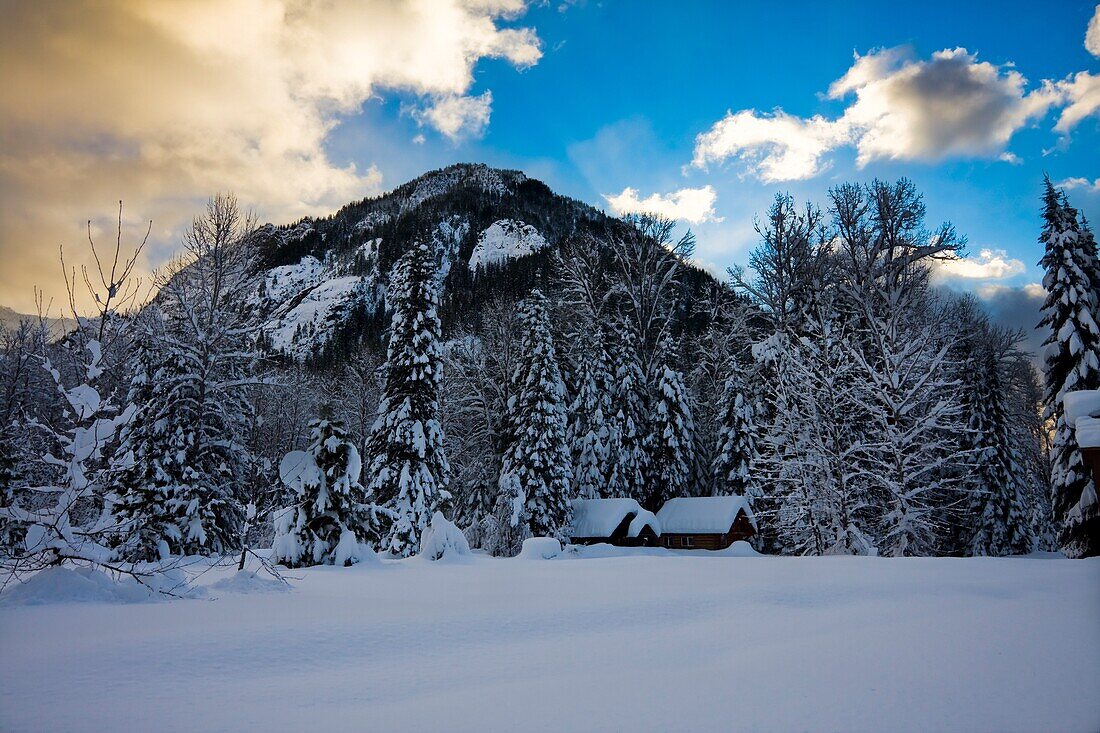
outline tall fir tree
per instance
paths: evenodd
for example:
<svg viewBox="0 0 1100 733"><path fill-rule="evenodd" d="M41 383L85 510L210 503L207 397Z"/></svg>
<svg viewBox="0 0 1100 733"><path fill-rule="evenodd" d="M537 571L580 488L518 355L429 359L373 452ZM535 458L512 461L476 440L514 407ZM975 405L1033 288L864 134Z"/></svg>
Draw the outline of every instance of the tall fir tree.
<svg viewBox="0 0 1100 733"><path fill-rule="evenodd" d="M1081 234L1076 215L1047 177L1045 181L1043 229L1039 240L1046 250L1039 264L1045 269L1043 284L1047 292L1040 325L1049 332L1042 354L1046 389L1044 396L1045 415L1055 426L1050 450L1051 466L1052 508L1062 550L1071 558L1100 554L1100 508L1097 504L1096 490L1090 470L1083 462L1073 426L1066 422L1063 401L1067 392L1100 388L1100 328L1097 323L1098 301L1095 244Z"/></svg>
<svg viewBox="0 0 1100 733"><path fill-rule="evenodd" d="M763 493L755 475L755 468L759 455L755 417L756 411L752 397L748 392L740 374L735 367L725 381L718 429L717 446L713 467L713 473L716 495L736 495L757 498Z"/></svg>
<svg viewBox="0 0 1100 733"><path fill-rule="evenodd" d="M649 453L650 478L648 482L649 489L646 504L655 509L671 498L688 496L693 493L692 483L694 460L694 427L690 399L681 373L666 365L661 370L658 382L652 425L652 441Z"/></svg>
<svg viewBox="0 0 1100 733"><path fill-rule="evenodd" d="M590 331L597 329L593 326L582 339L583 345L579 356L576 395L569 409L568 441L573 459L573 482L575 495L581 498L601 498L607 490L610 430L608 423L611 409L610 397L611 377L607 368L607 357L601 339Z"/></svg>
<svg viewBox="0 0 1100 733"><path fill-rule="evenodd" d="M557 361L550 326L549 303L546 297L536 288L522 304L519 313L521 340L519 362L515 371L508 408L512 442L505 454L501 473L503 486L507 480L515 485L525 500L524 517L532 534L563 538L571 519L569 497L571 476L569 451L566 436L565 392Z"/></svg>
<svg viewBox="0 0 1100 733"><path fill-rule="evenodd" d="M977 347L977 352L966 363L963 394L964 412L968 417L966 441L969 452L966 481L971 490L968 526L973 530L968 549L970 555L997 556L1029 552L1031 544L1030 519L1025 511L1023 486L1027 473L1020 455L1012 441L1007 404L1007 386L994 345L982 338Z"/></svg>
<svg viewBox="0 0 1100 733"><path fill-rule="evenodd" d="M613 363L612 415L609 427L608 451L609 455L608 482L608 496L619 498L633 498L643 502L646 498L646 477L648 470L648 424L646 408L647 398L644 375L634 349L629 331L620 331L623 335L614 352Z"/></svg>
<svg viewBox="0 0 1100 733"><path fill-rule="evenodd" d="M360 479L362 465L357 449L340 423L319 419L310 424L310 444L307 450L288 453L283 459L280 472L282 481L294 492L293 503L276 513L273 559L292 567L325 564L345 566L361 561L365 556L364 545L373 537L375 518Z"/></svg>
<svg viewBox="0 0 1100 733"><path fill-rule="evenodd" d="M446 506L450 498L448 488L450 469L444 450L444 438L439 416L439 388L442 366L440 343L441 326L438 314L435 255L427 245L418 244L403 256L394 267L389 288L389 304L393 311L384 370L383 394L368 445L370 483L367 488L374 501L387 509L390 515L380 548L404 557L418 553L421 535L435 512Z"/></svg>

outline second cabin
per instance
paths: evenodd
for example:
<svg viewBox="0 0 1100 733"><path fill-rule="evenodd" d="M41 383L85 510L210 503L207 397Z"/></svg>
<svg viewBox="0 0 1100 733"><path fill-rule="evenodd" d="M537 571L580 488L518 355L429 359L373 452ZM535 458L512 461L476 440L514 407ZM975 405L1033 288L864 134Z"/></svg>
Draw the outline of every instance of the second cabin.
<svg viewBox="0 0 1100 733"><path fill-rule="evenodd" d="M696 549L719 550L728 548L733 542L748 539L756 532L756 522L748 498L743 496L718 496L714 497L689 497L669 499L656 514L661 531L661 546L672 549Z"/></svg>

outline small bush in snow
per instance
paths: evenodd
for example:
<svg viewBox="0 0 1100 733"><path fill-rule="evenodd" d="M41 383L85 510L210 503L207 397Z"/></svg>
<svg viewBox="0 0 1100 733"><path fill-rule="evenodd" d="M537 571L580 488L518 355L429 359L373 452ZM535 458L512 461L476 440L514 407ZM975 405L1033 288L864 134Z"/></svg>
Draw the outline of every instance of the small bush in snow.
<svg viewBox="0 0 1100 733"><path fill-rule="evenodd" d="M555 558L562 554L562 545L556 538L550 537L532 537L524 540L519 557L525 559L542 560Z"/></svg>
<svg viewBox="0 0 1100 733"><path fill-rule="evenodd" d="M463 532L452 522L446 519L442 512L436 511L433 516L430 524L421 537L420 555L430 560L435 561L444 557L467 556L471 554L468 542Z"/></svg>

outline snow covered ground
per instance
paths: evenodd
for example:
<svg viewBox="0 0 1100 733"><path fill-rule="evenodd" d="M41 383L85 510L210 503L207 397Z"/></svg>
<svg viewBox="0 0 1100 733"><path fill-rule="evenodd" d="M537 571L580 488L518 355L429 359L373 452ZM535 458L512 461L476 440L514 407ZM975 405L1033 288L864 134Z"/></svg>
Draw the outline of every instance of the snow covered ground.
<svg viewBox="0 0 1100 733"><path fill-rule="evenodd" d="M432 563L419 559L289 572L294 588L286 593L259 577L234 578L229 567L202 575L208 599L144 603L57 603L35 606L0 603L0 731L509 731L665 731L669 730L822 731L1097 731L1100 720L1100 559L1072 561L1050 557L991 559L921 559L740 557L647 550L609 552L597 547L551 560L468 558Z"/></svg>

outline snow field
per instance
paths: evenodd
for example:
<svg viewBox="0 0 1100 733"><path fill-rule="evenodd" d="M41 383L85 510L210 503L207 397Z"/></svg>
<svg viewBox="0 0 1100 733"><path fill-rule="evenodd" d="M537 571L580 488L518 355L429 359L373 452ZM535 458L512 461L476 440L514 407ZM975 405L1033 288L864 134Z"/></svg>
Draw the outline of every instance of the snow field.
<svg viewBox="0 0 1100 733"><path fill-rule="evenodd" d="M67 603L36 607L0 606L0 725L3 731L194 731L598 730L895 731L1095 731L1100 718L1100 579L1100 560L1071 561L1044 557L955 559L799 558L614 550L598 546L559 558L536 562L475 556L464 564L388 560L350 568L320 567L291 571L293 591L264 593L254 577L235 585L231 567L210 572L198 579L217 600L182 600L145 604Z"/></svg>

